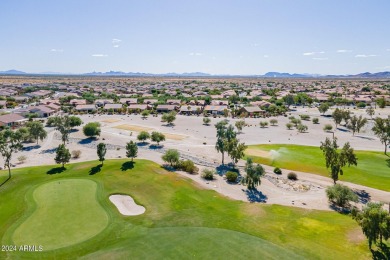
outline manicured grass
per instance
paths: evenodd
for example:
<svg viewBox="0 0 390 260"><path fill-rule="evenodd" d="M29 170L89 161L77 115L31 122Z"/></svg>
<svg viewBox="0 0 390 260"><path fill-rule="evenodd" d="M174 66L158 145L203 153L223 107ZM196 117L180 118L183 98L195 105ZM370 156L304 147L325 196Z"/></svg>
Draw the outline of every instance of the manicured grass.
<svg viewBox="0 0 390 260"><path fill-rule="evenodd" d="M67 170L58 174L47 175L48 171L55 166L33 167L13 170L13 178L0 189L0 228L1 244L8 245L18 243L13 239L28 231L22 227L37 213L34 198L47 184L54 185L57 181L76 180L87 180L98 183L96 197L99 205L91 198L92 190L85 195L90 203L103 207L108 217L108 227L89 239L54 250L44 248L44 252L0 252L0 259L11 258L71 259L77 257L83 257L91 259L155 259L170 258L183 259L194 258L199 259L212 258L223 259L230 258L267 259L364 259L371 257L365 240L354 241L349 235L360 228L350 217L333 212L327 212L272 205L254 204L230 200L213 191L199 188L191 180L166 171L156 164L145 160L137 160L132 164L125 160L110 160L105 162L102 168L96 167L99 162L87 162L67 165ZM109 195L115 193L128 194L134 198L136 203L146 207L146 212L140 216L123 217L109 200ZM72 229L78 219L78 214L82 215L91 208L87 205L84 209L80 209L68 225L61 223L64 229ZM78 187L74 187L70 192L67 187L61 194L65 201ZM63 233L47 232L48 238L57 239ZM94 226L102 217L93 217L89 218ZM53 217L61 217L60 213L50 212ZM62 213L73 206L65 204ZM7 175L3 170L0 175ZM77 232L84 232L83 227ZM35 244L40 242L28 240ZM31 236L30 232L23 235Z"/></svg>
<svg viewBox="0 0 390 260"><path fill-rule="evenodd" d="M46 250L55 249L79 243L92 237L101 232L108 225L108 216L103 208L98 203L96 199L97 183L91 180L79 179L62 179L42 184L35 189L33 193L33 198L36 204L34 212L16 229L12 238L14 243L20 245L32 245L37 244L42 245Z"/></svg>
<svg viewBox="0 0 390 260"><path fill-rule="evenodd" d="M287 169L313 173L329 177L329 173L325 166L325 160L319 147L295 145L282 145L284 144L270 145L260 145L250 146L247 152L247 156L253 158L255 162L268 165ZM357 150L356 153L358 160L358 166L344 167L344 174L339 176L339 180L347 181L387 191L390 191L390 176L389 157L380 152L368 151L361 151Z"/></svg>

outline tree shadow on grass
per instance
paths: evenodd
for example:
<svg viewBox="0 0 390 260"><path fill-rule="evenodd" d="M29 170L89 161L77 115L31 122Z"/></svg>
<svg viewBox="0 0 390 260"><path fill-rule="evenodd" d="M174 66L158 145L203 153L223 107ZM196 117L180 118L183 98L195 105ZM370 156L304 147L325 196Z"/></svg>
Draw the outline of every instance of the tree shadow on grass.
<svg viewBox="0 0 390 260"><path fill-rule="evenodd" d="M333 202L332 201L329 205L329 208L332 210L341 214L348 215L351 211L350 205L344 206L346 207L341 207L337 205Z"/></svg>
<svg viewBox="0 0 390 260"><path fill-rule="evenodd" d="M47 171L47 174L51 175L55 174L59 174L65 171L67 169L64 167L57 167L53 168Z"/></svg>
<svg viewBox="0 0 390 260"><path fill-rule="evenodd" d="M123 171L126 171L130 169L133 169L134 167L135 162L127 161L129 162L124 162L121 167L120 169Z"/></svg>
<svg viewBox="0 0 390 260"><path fill-rule="evenodd" d="M389 168L390 168L390 159L386 159L386 163Z"/></svg>
<svg viewBox="0 0 390 260"><path fill-rule="evenodd" d="M100 163L99 165L92 167L89 172L89 175L94 175L99 172L101 171L102 166Z"/></svg>
<svg viewBox="0 0 390 260"><path fill-rule="evenodd" d="M390 249L387 245L383 244L379 246L377 250L371 249L372 257L375 260L390 259Z"/></svg>
<svg viewBox="0 0 390 260"><path fill-rule="evenodd" d="M250 203L251 202L257 202L266 203L268 198L268 197L261 192L256 189L245 189L247 190L242 189L242 191L244 191Z"/></svg>

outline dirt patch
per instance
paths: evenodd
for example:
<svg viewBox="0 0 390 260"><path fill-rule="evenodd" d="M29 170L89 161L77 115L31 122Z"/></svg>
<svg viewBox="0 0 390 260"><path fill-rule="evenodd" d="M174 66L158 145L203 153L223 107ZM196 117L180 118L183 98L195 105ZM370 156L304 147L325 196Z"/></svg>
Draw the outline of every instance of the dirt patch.
<svg viewBox="0 0 390 260"><path fill-rule="evenodd" d="M259 204L258 204L247 203L243 204L241 208L241 212L245 214L246 215L258 216L262 216L266 215L266 213L261 207Z"/></svg>
<svg viewBox="0 0 390 260"><path fill-rule="evenodd" d="M115 128L125 130L138 132L145 131L150 131L155 129L147 127L146 127L134 125L123 124L121 125L116 126L112 127Z"/></svg>
<svg viewBox="0 0 390 260"><path fill-rule="evenodd" d="M245 153L246 155L250 155L264 158L271 158L271 153L268 151L266 151L258 149L253 148L250 148L246 149Z"/></svg>
<svg viewBox="0 0 390 260"><path fill-rule="evenodd" d="M112 123L117 122L122 120L119 119L104 119L106 120L102 120L101 122L108 123Z"/></svg>
<svg viewBox="0 0 390 260"><path fill-rule="evenodd" d="M362 242L366 239L361 229L362 228L355 228L347 233L347 239L352 243L358 244Z"/></svg>
<svg viewBox="0 0 390 260"><path fill-rule="evenodd" d="M165 135L166 139L177 140L182 140L188 137L189 136L177 134L167 133L162 133Z"/></svg>

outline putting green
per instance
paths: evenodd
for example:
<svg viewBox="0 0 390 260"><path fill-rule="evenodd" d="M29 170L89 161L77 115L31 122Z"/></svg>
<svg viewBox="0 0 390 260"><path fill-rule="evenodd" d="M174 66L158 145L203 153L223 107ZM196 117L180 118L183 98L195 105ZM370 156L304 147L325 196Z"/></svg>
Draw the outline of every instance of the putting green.
<svg viewBox="0 0 390 260"><path fill-rule="evenodd" d="M36 207L32 214L18 227L14 233L13 238L15 245L42 245L45 251L60 248L79 243L93 237L102 231L108 225L108 215L100 205L96 199L97 183L91 180L79 179L63 179L42 184L35 189L33 193L33 198L36 204Z"/></svg>

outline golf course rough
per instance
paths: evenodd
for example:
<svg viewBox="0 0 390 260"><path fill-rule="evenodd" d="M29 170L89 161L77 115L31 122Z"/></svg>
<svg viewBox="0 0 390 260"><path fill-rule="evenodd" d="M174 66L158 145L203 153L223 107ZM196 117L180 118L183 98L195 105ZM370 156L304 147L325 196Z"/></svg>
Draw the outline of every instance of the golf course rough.
<svg viewBox="0 0 390 260"><path fill-rule="evenodd" d="M36 208L33 212L15 231L12 238L15 245L42 245L45 251L56 249L79 243L93 237L102 231L108 224L109 219L107 213L100 205L96 199L97 183L93 181L84 179L63 179L42 184L35 189L33 193L33 197L36 204Z"/></svg>

